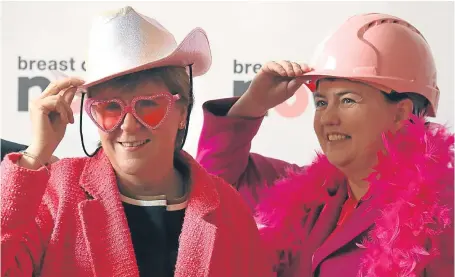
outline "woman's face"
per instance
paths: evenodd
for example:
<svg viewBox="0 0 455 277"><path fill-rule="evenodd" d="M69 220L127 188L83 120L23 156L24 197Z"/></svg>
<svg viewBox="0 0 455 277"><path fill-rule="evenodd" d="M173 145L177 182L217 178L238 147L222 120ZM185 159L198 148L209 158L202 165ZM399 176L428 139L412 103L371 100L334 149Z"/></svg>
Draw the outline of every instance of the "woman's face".
<svg viewBox="0 0 455 277"><path fill-rule="evenodd" d="M343 171L361 171L368 170L376 164L378 151L383 148L382 139L382 133L389 131L394 132L400 128L405 120L409 118L412 108L412 101L406 100L396 103L387 102L381 91L363 83L350 81L342 79L323 80L319 82L318 87L314 95L316 110L314 120L314 129L316 133L321 147L330 162Z"/></svg>
<svg viewBox="0 0 455 277"><path fill-rule="evenodd" d="M132 175L149 170L160 163L164 158L169 159L173 159L176 138L180 123L186 119L186 110L179 104L175 103L164 121L157 129L153 130L147 128L138 121L131 113L127 113L121 123L114 131L107 133L99 129L99 133L103 149L109 159L115 170L125 174ZM165 84L157 79L148 79L131 88L103 87L97 90L89 96L96 100L100 100L119 99L129 105L134 97L139 96L148 96L169 91Z"/></svg>

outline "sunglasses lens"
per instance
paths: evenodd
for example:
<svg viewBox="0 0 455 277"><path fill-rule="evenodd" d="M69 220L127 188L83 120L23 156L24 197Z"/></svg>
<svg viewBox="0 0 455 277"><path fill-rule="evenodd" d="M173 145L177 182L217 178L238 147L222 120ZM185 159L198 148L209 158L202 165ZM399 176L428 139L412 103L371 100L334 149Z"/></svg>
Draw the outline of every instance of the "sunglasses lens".
<svg viewBox="0 0 455 277"><path fill-rule="evenodd" d="M158 97L151 99L143 99L136 102L135 107L136 114L148 125L151 127L156 127L160 123L161 123L165 116L170 104L170 100L166 97L162 96L163 97Z"/></svg>
<svg viewBox="0 0 455 277"><path fill-rule="evenodd" d="M96 103L93 103L90 108L91 109L91 113L94 119L100 127L107 131L113 129L117 123L121 120L122 108L119 103L115 102L100 102Z"/></svg>

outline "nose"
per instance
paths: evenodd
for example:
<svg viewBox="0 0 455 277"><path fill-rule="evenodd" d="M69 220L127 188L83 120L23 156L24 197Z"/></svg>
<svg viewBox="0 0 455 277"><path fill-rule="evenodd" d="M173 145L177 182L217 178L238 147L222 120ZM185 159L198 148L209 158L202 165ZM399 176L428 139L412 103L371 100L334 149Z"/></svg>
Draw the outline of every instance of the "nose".
<svg viewBox="0 0 455 277"><path fill-rule="evenodd" d="M328 105L322 112L321 114L320 121L322 125L339 125L340 123L339 111L337 107L333 105Z"/></svg>
<svg viewBox="0 0 455 277"><path fill-rule="evenodd" d="M125 132L133 132L138 131L141 127L142 126L140 122L130 113L127 113L125 116L121 125L121 129Z"/></svg>

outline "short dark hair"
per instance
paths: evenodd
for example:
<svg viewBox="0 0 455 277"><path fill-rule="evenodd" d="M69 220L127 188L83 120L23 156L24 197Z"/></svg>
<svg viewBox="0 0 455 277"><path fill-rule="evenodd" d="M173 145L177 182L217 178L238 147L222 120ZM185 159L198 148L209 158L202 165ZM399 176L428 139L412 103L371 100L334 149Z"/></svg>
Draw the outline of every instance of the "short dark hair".
<svg viewBox="0 0 455 277"><path fill-rule="evenodd" d="M417 93L413 92L400 92L393 91L389 93L384 91L380 90L384 97L387 102L392 103L397 103L403 100L408 99L412 100L413 106L413 114L417 116L426 116L428 112L428 107L430 103L427 98ZM318 85L320 80L334 81L338 79L344 79L342 78L327 77L319 80L315 83ZM345 80L351 81L353 80L346 79ZM359 81L357 82L364 83ZM356 82L358 81L353 81Z"/></svg>
<svg viewBox="0 0 455 277"><path fill-rule="evenodd" d="M392 103L397 103L405 99L409 99L412 101L413 105L413 114L420 117L421 116L426 116L428 112L428 110L429 102L427 98L417 93L410 92L400 93L393 91L390 93L386 93L388 92L381 91L385 98L387 102Z"/></svg>

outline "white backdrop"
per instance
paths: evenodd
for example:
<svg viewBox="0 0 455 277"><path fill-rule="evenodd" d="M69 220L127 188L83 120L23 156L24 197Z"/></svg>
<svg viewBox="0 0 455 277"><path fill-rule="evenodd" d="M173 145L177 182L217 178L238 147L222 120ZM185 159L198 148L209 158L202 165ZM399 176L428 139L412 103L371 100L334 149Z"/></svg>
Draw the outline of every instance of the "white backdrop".
<svg viewBox="0 0 455 277"><path fill-rule="evenodd" d="M199 26L206 30L212 47L213 65L209 73L196 79L194 88L196 100L190 130L185 149L194 155L202 125L202 103L210 99L233 96L235 80L240 84L253 78L255 65L271 60L282 60L309 61L318 43L331 31L349 17L358 13L375 12L387 13L407 19L422 32L431 46L439 73L438 80L441 91L440 106L438 116L434 121L447 124L453 132L454 118L454 6L453 2L290 2L286 3L222 2L139 2L135 3L109 2L7 2L3 4L2 23L2 77L1 92L2 138L28 144L32 135L29 117L26 107L26 95L34 99L42 90L38 85L29 89L31 79L40 83L54 78L47 68L53 60L66 67L65 74L85 76L81 64L84 60L89 28L92 17L105 10L130 5L140 12L158 20L180 40L193 28ZM312 128L313 105L306 90L301 88L299 100L291 99L288 103L292 108L271 111L253 144L253 150L271 156L302 164L309 163L319 147ZM63 141L55 153L58 157L83 156L79 135L79 119L75 124L70 126ZM97 131L88 119L84 116L84 133L91 151L98 136ZM243 71L239 73L241 66L234 67L235 62L242 65ZM246 64L252 64L245 73ZM29 63L34 61L32 70Z"/></svg>

